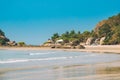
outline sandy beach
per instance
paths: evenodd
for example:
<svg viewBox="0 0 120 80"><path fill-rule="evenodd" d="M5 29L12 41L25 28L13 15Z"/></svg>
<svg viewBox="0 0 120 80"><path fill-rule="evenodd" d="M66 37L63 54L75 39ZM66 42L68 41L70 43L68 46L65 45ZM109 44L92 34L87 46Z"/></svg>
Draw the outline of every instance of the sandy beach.
<svg viewBox="0 0 120 80"><path fill-rule="evenodd" d="M53 49L49 47L0 47L0 49L13 50L59 50L70 51L74 51L87 52L92 52L105 53L120 53L120 45L100 45L96 46L85 46L85 49L65 49L57 48Z"/></svg>

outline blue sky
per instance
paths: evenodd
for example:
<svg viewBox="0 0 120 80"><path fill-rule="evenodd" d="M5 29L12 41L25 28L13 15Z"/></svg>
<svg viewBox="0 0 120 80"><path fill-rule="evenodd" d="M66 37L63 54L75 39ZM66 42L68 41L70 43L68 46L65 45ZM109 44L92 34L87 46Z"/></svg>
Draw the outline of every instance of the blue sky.
<svg viewBox="0 0 120 80"><path fill-rule="evenodd" d="M109 17L117 14L120 13L120 4L119 6L120 0L0 0L0 29L1 29L5 32L7 37L18 42L20 41L24 41L28 44L41 44L45 41L52 36L52 34L57 32L61 34L62 33L66 31L73 30L79 31L92 30L98 22Z"/></svg>

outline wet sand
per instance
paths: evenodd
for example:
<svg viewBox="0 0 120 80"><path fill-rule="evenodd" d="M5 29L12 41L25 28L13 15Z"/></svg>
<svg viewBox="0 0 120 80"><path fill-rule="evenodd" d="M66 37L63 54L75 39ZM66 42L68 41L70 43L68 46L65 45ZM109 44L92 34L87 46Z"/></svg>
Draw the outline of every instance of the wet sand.
<svg viewBox="0 0 120 80"><path fill-rule="evenodd" d="M37 80L120 80L120 61L115 61L117 62L100 63L96 64L78 65L61 66L49 66L45 68L46 67L36 66L31 66L23 68L22 67L20 68L4 69L0 70L0 76L1 80L34 80L32 79ZM54 77L54 78L51 77L55 76Z"/></svg>

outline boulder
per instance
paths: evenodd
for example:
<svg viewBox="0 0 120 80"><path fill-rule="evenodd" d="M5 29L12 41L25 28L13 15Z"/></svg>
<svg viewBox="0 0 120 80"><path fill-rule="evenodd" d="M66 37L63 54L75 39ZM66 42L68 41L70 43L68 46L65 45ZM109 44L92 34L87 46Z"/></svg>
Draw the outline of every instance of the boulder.
<svg viewBox="0 0 120 80"><path fill-rule="evenodd" d="M94 43L97 45L101 44L100 43L100 38L96 38L98 39L95 39Z"/></svg>
<svg viewBox="0 0 120 80"><path fill-rule="evenodd" d="M93 42L94 38L92 37L91 37L87 39L86 44L87 45L91 45Z"/></svg>
<svg viewBox="0 0 120 80"><path fill-rule="evenodd" d="M70 43L72 47L73 46L76 46L80 44L80 41L78 40L74 40Z"/></svg>
<svg viewBox="0 0 120 80"><path fill-rule="evenodd" d="M14 41L10 41L6 43L10 46L16 46L18 44Z"/></svg>
<svg viewBox="0 0 120 80"><path fill-rule="evenodd" d="M83 45L79 45L75 47L78 49L85 49L85 47Z"/></svg>
<svg viewBox="0 0 120 80"><path fill-rule="evenodd" d="M102 37L100 40L100 45L103 45L104 43L104 41L106 37Z"/></svg>

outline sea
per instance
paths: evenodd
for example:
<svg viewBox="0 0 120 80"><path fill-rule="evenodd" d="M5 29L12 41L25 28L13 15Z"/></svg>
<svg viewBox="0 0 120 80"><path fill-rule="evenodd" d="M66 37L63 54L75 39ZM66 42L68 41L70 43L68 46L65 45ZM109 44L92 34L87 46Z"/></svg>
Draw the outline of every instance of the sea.
<svg viewBox="0 0 120 80"><path fill-rule="evenodd" d="M98 73L97 70L98 68L95 67L96 64L108 63L118 61L120 61L120 55L118 54L108 53L104 53L80 52L71 51L67 50L68 51L62 50L0 50L0 80L89 80L91 79L87 79L86 76L96 75ZM104 80L110 80L109 78L108 78ZM96 78L95 80L100 80ZM80 77L84 77L83 79ZM108 64L107 67L109 67ZM92 78L91 80L93 80ZM105 79L101 79L103 80ZM119 80L120 78L118 79Z"/></svg>

